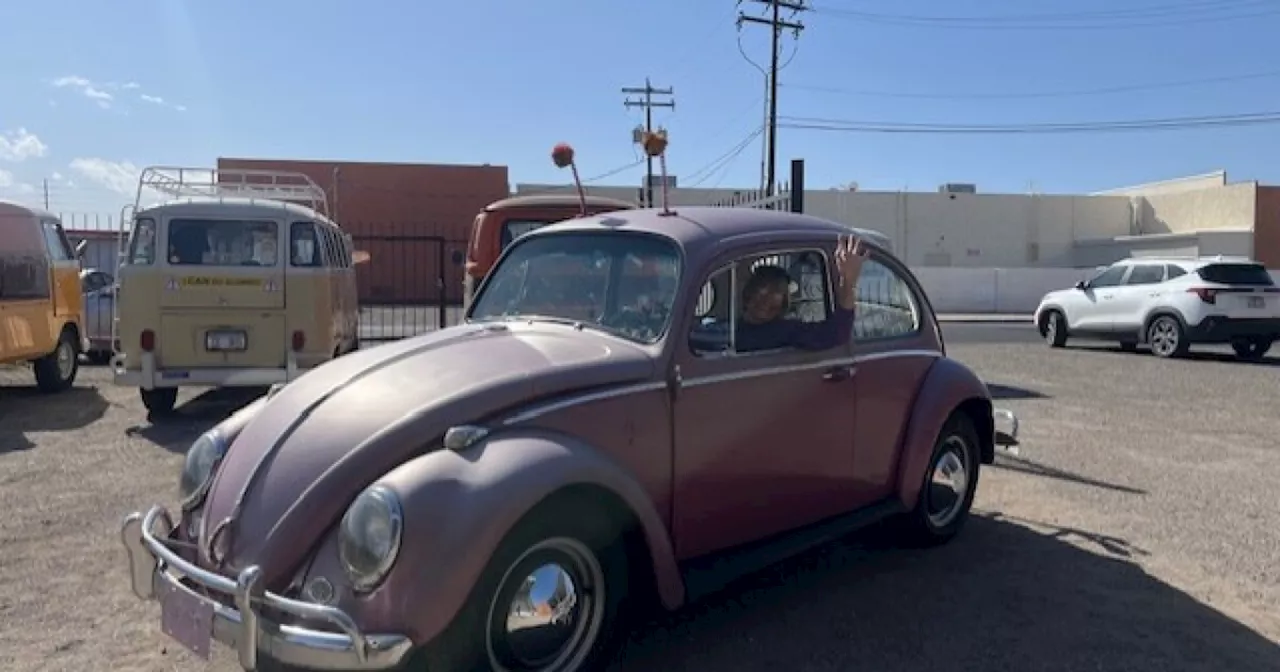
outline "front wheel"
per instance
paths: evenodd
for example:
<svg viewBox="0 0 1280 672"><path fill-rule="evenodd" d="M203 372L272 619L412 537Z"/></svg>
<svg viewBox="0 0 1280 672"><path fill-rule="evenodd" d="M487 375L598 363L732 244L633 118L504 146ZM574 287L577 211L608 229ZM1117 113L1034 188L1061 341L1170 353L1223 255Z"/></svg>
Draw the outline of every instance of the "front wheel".
<svg viewBox="0 0 1280 672"><path fill-rule="evenodd" d="M607 525L581 519L581 514L541 515L520 524L501 544L482 573L467 602L448 629L419 653L419 667L432 672L471 672L477 669L503 672L571 672L604 668L613 656L623 630L623 605L628 583L628 559L622 537Z"/></svg>
<svg viewBox="0 0 1280 672"><path fill-rule="evenodd" d="M945 543L957 535L969 516L978 481L981 456L979 439L973 424L966 415L957 414L949 418L937 438L916 506L904 519L903 531L910 544L927 546Z"/></svg>
<svg viewBox="0 0 1280 672"><path fill-rule="evenodd" d="M1047 342L1051 347L1060 348L1066 344L1068 336L1068 328L1063 314L1060 311L1054 310L1049 312L1045 319L1044 336Z"/></svg>
<svg viewBox="0 0 1280 672"><path fill-rule="evenodd" d="M1273 344L1273 340L1269 338L1252 338L1233 341L1231 345L1237 357L1242 360L1249 361L1259 361L1265 356Z"/></svg>
<svg viewBox="0 0 1280 672"><path fill-rule="evenodd" d="M78 373L78 350L73 333L64 331L54 351L34 362L34 372L38 389L43 392L50 393L58 392L71 388Z"/></svg>

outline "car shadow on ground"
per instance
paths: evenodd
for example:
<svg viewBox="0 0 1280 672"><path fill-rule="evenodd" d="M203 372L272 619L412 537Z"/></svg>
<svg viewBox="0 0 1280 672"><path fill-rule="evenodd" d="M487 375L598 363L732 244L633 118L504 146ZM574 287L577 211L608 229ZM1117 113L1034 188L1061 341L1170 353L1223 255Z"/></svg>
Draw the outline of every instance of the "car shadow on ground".
<svg viewBox="0 0 1280 672"><path fill-rule="evenodd" d="M171 452L184 453L197 437L267 392L267 388L213 388L176 407L172 413L165 415L148 414L147 423L130 427L127 434L145 439Z"/></svg>
<svg viewBox="0 0 1280 672"><path fill-rule="evenodd" d="M996 461L990 466L998 469L1017 472L1034 476L1049 478L1129 494L1142 495L1148 494L1146 490L1090 478L1064 470L1037 463L1028 459L998 451Z"/></svg>
<svg viewBox="0 0 1280 672"><path fill-rule="evenodd" d="M1243 366L1280 367L1280 356L1270 355L1255 361L1242 360L1230 353L1192 350L1182 357L1173 361L1188 361L1232 364ZM1120 356L1138 356L1155 358L1148 349L1140 346L1137 351L1127 351L1116 345L1095 345L1091 344L1087 346L1076 346L1076 349L1103 353ZM1275 348L1271 352L1276 352Z"/></svg>
<svg viewBox="0 0 1280 672"><path fill-rule="evenodd" d="M751 577L676 614L655 617L635 630L616 670L771 670L913 672L924 670L979 670L987 672L1110 670L1129 672L1274 670L1280 646L1146 572L1131 560L1146 553L1121 540L1080 530L1005 519L999 513L975 514L958 540L928 551L895 548L882 533L870 533L829 545Z"/></svg>
<svg viewBox="0 0 1280 672"><path fill-rule="evenodd" d="M992 383L988 382L986 385L993 401L1011 400L1050 399L1050 396L1035 390L1016 386Z"/></svg>
<svg viewBox="0 0 1280 672"><path fill-rule="evenodd" d="M102 418L109 405L94 386L78 386L56 393L43 393L33 386L0 385L0 453L30 449L36 445L25 436L29 432L50 432L82 429Z"/></svg>

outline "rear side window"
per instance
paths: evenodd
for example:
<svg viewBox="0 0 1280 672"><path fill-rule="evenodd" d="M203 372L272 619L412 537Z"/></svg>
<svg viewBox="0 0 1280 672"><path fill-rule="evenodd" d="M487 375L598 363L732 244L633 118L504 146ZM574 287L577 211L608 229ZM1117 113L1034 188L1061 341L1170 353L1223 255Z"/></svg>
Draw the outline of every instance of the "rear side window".
<svg viewBox="0 0 1280 672"><path fill-rule="evenodd" d="M1220 263L1203 266L1198 272L1201 278L1208 282L1232 285L1263 286L1271 286L1275 283L1267 271L1261 264L1233 263Z"/></svg>
<svg viewBox="0 0 1280 672"><path fill-rule="evenodd" d="M131 233L130 240L128 263L132 265L150 265L154 263L156 243L156 224L154 219L147 217L136 219Z"/></svg>
<svg viewBox="0 0 1280 672"><path fill-rule="evenodd" d="M322 265L321 252L316 236L315 226L313 222L292 222L290 229L290 257L291 265L295 267L318 267Z"/></svg>
<svg viewBox="0 0 1280 672"><path fill-rule="evenodd" d="M1182 276L1186 275L1186 271L1181 267L1173 265L1167 265L1167 279L1171 280Z"/></svg>

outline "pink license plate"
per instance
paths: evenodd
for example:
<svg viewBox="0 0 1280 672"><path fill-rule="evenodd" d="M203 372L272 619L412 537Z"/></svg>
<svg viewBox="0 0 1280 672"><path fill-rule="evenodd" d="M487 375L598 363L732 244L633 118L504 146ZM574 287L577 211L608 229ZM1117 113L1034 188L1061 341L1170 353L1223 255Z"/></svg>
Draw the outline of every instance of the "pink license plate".
<svg viewBox="0 0 1280 672"><path fill-rule="evenodd" d="M211 655L211 647L214 612L214 605L183 590L166 584L161 593L161 630L198 656L207 660Z"/></svg>

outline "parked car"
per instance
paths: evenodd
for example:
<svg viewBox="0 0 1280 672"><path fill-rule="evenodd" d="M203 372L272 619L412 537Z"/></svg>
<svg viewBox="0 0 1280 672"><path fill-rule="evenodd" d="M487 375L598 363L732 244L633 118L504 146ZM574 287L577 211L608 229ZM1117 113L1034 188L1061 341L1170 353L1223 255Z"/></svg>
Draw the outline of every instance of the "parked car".
<svg viewBox="0 0 1280 672"><path fill-rule="evenodd" d="M85 312L85 330L89 345L85 353L87 359L93 364L105 364L110 361L114 351L112 325L114 318L114 304L118 290L114 277L109 273L96 269L81 269L80 280Z"/></svg>
<svg viewBox="0 0 1280 672"><path fill-rule="evenodd" d="M1062 348L1070 337L1116 341L1130 351L1145 343L1159 357L1178 357L1186 354L1192 345L1229 343L1240 359L1260 360L1280 336L1280 289L1262 264L1243 258L1205 257L1197 258L1137 258L1123 260L1100 270L1093 278L1077 283L1074 288L1046 293L1035 313L1035 323L1050 346Z"/></svg>
<svg viewBox="0 0 1280 672"><path fill-rule="evenodd" d="M515 670L597 670L622 632L627 614L650 599L673 610L775 560L879 521L892 520L911 541L936 545L959 534L968 516L982 465L992 463L997 446L1016 444L1016 419L993 406L987 387L970 369L947 356L935 315L918 281L900 260L872 243L861 273L877 280L859 291L853 333L826 350L785 348L741 353L736 335L747 278L762 264L790 274L786 319L819 323L833 318L832 257L844 225L804 215L758 210L689 207L677 212L626 210L560 222L516 238L484 280L463 324L339 358L279 387L199 438L189 449L180 479L181 510L156 507L127 516L122 531L134 594L161 602L162 630L206 657L213 640L235 647L245 670L281 663L311 669Z"/></svg>

